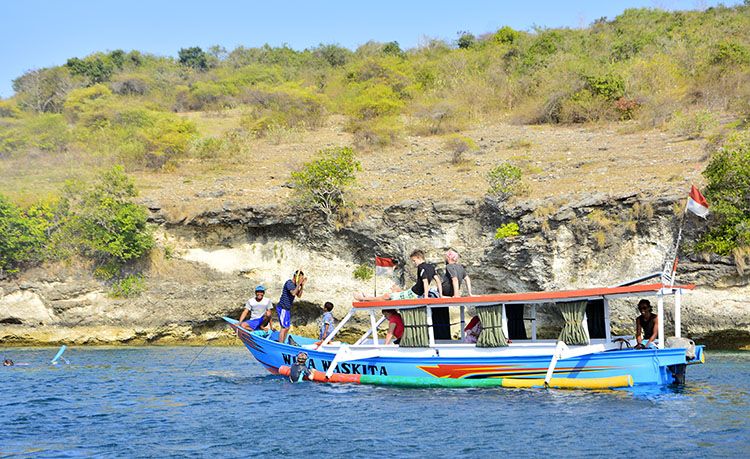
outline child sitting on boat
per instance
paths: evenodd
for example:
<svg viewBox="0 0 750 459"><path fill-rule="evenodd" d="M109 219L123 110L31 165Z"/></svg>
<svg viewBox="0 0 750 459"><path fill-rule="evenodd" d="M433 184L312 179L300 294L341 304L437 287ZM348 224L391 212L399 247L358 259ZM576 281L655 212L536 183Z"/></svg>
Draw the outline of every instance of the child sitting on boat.
<svg viewBox="0 0 750 459"><path fill-rule="evenodd" d="M324 313L321 320L321 326L319 340L324 340L333 331L334 327L334 319L331 311L333 310L334 306L331 302L325 302L323 308L325 312Z"/></svg>

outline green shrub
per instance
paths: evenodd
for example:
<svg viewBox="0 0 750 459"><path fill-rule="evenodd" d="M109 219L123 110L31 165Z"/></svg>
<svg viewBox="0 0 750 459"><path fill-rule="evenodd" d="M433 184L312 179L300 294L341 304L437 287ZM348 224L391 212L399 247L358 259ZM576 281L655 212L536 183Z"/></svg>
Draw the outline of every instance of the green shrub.
<svg viewBox="0 0 750 459"><path fill-rule="evenodd" d="M16 272L25 265L38 260L41 255L46 235L45 230L48 225L46 221L33 213L25 212L14 205L4 196L0 194L0 280L7 275Z"/></svg>
<svg viewBox="0 0 750 459"><path fill-rule="evenodd" d="M397 143L401 138L403 129L401 123L398 118L390 116L388 117L382 117L370 120L358 120L350 121L347 125L347 130L353 133L355 146L365 149L376 147L383 148Z"/></svg>
<svg viewBox="0 0 750 459"><path fill-rule="evenodd" d="M504 26L496 31L492 36L492 41L499 44L505 44L509 45L513 44L517 42L521 36L521 33L508 26Z"/></svg>
<svg viewBox="0 0 750 459"><path fill-rule="evenodd" d="M464 32L459 35L459 37L456 42L456 46L460 49L466 49L470 48L476 44L476 37L472 34L468 32Z"/></svg>
<svg viewBox="0 0 750 459"><path fill-rule="evenodd" d="M105 82L109 80L116 69L116 66L111 57L100 53L96 53L81 59L73 57L67 60L66 66L72 75L80 76L86 79L89 85L92 85Z"/></svg>
<svg viewBox="0 0 750 459"><path fill-rule="evenodd" d="M49 113L41 113L4 126L0 123L0 156L8 156L14 153L25 151L30 149L48 152L59 152L65 150L72 139L72 135L67 123L62 115Z"/></svg>
<svg viewBox="0 0 750 459"><path fill-rule="evenodd" d="M320 127L325 119L326 110L320 98L309 90L298 85L285 85L273 90L247 90L242 97L243 102L249 104L249 111L242 117L241 124L244 128L260 137L266 136L270 130L288 129L292 128L309 129Z"/></svg>
<svg viewBox="0 0 750 459"><path fill-rule="evenodd" d="M470 137L468 137L455 134L445 139L444 148L450 153L450 162L455 165L461 164L466 162L465 153L479 150L477 145Z"/></svg>
<svg viewBox="0 0 750 459"><path fill-rule="evenodd" d="M500 200L504 200L523 191L522 172L520 168L508 162L503 162L489 171L487 178L490 186L488 193L493 197Z"/></svg>
<svg viewBox="0 0 750 459"><path fill-rule="evenodd" d="M740 43L723 41L717 44L713 48L709 60L710 63L714 65L729 66L740 66L750 64L750 51L747 46Z"/></svg>
<svg viewBox="0 0 750 459"><path fill-rule="evenodd" d="M21 116L21 111L14 101L10 100L0 100L0 118L17 118Z"/></svg>
<svg viewBox="0 0 750 459"><path fill-rule="evenodd" d="M204 138L195 138L190 144L189 148L191 155L199 159L204 160L220 157L222 152L226 150L227 145L224 139L213 137L206 137Z"/></svg>
<svg viewBox="0 0 750 459"><path fill-rule="evenodd" d="M713 154L703 174L707 181L706 196L710 206L709 228L696 245L696 250L712 252L722 255L729 255L734 249L750 247L750 131L744 131L731 136L720 150Z"/></svg>
<svg viewBox="0 0 750 459"><path fill-rule="evenodd" d="M319 158L304 164L298 171L292 172L291 177L296 199L295 205L316 209L322 212L328 223L332 223L337 213L347 206L347 198L348 190L356 181L356 172L361 171L361 164L356 159L354 151L348 147L337 147L319 151Z"/></svg>
<svg viewBox="0 0 750 459"><path fill-rule="evenodd" d="M620 76L609 74L605 75L597 75L599 76L589 75L584 77L588 88L592 94L602 97L609 101L614 101L624 96L625 92L625 85L624 80Z"/></svg>
<svg viewBox="0 0 750 459"><path fill-rule="evenodd" d="M128 298L137 297L146 290L145 278L140 274L129 274L124 277L116 280L112 283L109 294L110 297L117 298Z"/></svg>
<svg viewBox="0 0 750 459"><path fill-rule="evenodd" d="M495 240L501 239L505 239L505 238L518 236L520 233L518 224L514 222L509 223L505 224L498 227L494 236Z"/></svg>
<svg viewBox="0 0 750 459"><path fill-rule="evenodd" d="M675 116L673 123L675 129L677 133L690 139L697 139L703 137L705 132L717 126L718 122L714 115L709 110L699 110L695 112L686 114L679 112Z"/></svg>
<svg viewBox="0 0 750 459"><path fill-rule="evenodd" d="M190 47L188 48L181 48L178 52L178 61L180 64L197 70L204 71L209 68L209 55L199 47Z"/></svg>
<svg viewBox="0 0 750 459"><path fill-rule="evenodd" d="M374 275L374 271L373 267L367 264L361 264L356 267L353 272L353 278L362 281L368 281L372 279Z"/></svg>
<svg viewBox="0 0 750 459"><path fill-rule="evenodd" d="M120 264L140 258L154 246L153 232L147 223L148 214L145 208L132 201L138 194L132 181L124 172L122 168L118 166L104 173L92 187L83 189L67 186L65 197L71 213L70 234L78 236L77 243L84 254L103 263L111 262Z"/></svg>
<svg viewBox="0 0 750 459"><path fill-rule="evenodd" d="M384 84L376 84L376 85L364 87L354 96L348 102L350 114L356 119L363 120L368 120L380 117L397 115L403 108L405 104L391 87Z"/></svg>

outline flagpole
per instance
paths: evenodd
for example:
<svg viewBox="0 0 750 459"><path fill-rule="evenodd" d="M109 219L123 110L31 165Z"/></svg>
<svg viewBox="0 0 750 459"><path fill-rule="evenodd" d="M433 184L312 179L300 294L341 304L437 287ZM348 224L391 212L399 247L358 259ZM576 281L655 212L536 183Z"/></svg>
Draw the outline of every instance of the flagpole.
<svg viewBox="0 0 750 459"><path fill-rule="evenodd" d="M674 256L672 260L672 264L670 274L670 287L674 286L678 260L679 246L681 242L684 225L688 209L689 197L686 201L685 207L682 215L678 232L678 236L676 242L674 250Z"/></svg>
<svg viewBox="0 0 750 459"><path fill-rule="evenodd" d="M374 272L374 297L377 297L377 258L375 259Z"/></svg>

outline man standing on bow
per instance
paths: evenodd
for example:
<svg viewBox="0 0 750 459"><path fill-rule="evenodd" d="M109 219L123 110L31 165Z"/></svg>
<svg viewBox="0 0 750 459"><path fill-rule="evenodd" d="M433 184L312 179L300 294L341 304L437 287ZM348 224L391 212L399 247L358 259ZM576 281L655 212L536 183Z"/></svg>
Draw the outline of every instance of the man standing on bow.
<svg viewBox="0 0 750 459"><path fill-rule="evenodd" d="M302 296L304 285L307 279L301 270L297 270L292 277L292 279L287 280L283 286L280 299L277 305L277 312L281 328L279 335L279 343L285 343L291 324L291 308L295 298L299 298Z"/></svg>

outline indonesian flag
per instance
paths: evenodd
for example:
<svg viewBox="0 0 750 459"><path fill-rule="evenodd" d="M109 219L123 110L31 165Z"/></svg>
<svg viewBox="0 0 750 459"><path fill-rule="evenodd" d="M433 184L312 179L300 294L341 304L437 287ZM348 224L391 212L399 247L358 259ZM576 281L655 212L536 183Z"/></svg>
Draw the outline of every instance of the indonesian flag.
<svg viewBox="0 0 750 459"><path fill-rule="evenodd" d="M376 255L375 259L376 271L376 275L390 275L394 272L396 263L392 258L378 257Z"/></svg>
<svg viewBox="0 0 750 459"><path fill-rule="evenodd" d="M709 204L705 198L697 188L693 185L689 194L687 205L687 209L699 217L706 218L709 212Z"/></svg>

